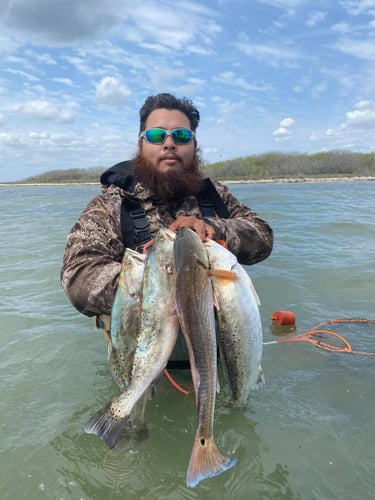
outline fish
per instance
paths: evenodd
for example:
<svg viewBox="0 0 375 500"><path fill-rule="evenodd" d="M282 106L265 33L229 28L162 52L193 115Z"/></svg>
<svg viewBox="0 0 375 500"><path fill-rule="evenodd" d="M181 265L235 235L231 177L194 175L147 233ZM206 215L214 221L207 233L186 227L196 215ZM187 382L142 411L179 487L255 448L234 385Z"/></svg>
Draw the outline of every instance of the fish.
<svg viewBox="0 0 375 500"><path fill-rule="evenodd" d="M219 331L219 343L220 361L223 367L223 371L229 385L231 402L240 407L246 404L251 390L257 389L264 384L264 375L261 365L263 345L263 339L261 319L259 309L260 301L250 277L244 267L240 265L235 255L222 245L215 241L209 240L204 243L211 269L231 271L238 277L233 280L218 280L213 272L212 280L216 301L218 306L216 311Z"/></svg>
<svg viewBox="0 0 375 500"><path fill-rule="evenodd" d="M129 383L121 393L113 399L90 419L85 428L85 432L95 434L103 440L109 448L113 448L120 438L134 406L149 388L161 375L167 363L176 341L177 337L179 322L174 306L173 285L173 245L176 233L162 227L156 234L145 265L142 290L142 303L139 322L139 330Z"/></svg>
<svg viewBox="0 0 375 500"><path fill-rule="evenodd" d="M109 366L111 374L119 389L123 390L129 383L139 328L137 324L139 321L142 303L142 290L146 256L128 248L125 251L121 267L118 284L111 312L111 341L108 354Z"/></svg>
<svg viewBox="0 0 375 500"><path fill-rule="evenodd" d="M213 427L216 393L218 387L217 368L217 353L214 308L213 288L209 274L209 265L208 256L202 242L195 232L188 228L182 227L177 232L174 247L175 281L174 287L175 305L184 337L187 344L198 413L198 425L191 454L186 476L186 485L192 488L196 486L203 480L220 474L234 466L236 462L223 455L215 443L213 432Z"/></svg>
<svg viewBox="0 0 375 500"><path fill-rule="evenodd" d="M141 311L143 278L146 258L146 254L142 254L128 247L124 253L116 292L111 313L111 341L108 347L108 360L109 370L119 390L123 391L129 384L139 329L138 325ZM142 441L148 436L148 432L144 417L147 401L152 398L155 389L151 386L149 391L144 394L134 406L126 425L127 433L132 433L133 443Z"/></svg>

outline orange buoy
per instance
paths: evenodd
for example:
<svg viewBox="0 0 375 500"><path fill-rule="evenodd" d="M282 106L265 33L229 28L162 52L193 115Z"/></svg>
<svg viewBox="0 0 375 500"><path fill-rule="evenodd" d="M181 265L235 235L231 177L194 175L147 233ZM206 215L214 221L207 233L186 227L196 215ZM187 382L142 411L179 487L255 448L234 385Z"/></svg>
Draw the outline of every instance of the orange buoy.
<svg viewBox="0 0 375 500"><path fill-rule="evenodd" d="M295 325L296 320L296 316L295 315L292 311L281 310L277 310L272 313L271 319L273 324L280 326L285 325Z"/></svg>

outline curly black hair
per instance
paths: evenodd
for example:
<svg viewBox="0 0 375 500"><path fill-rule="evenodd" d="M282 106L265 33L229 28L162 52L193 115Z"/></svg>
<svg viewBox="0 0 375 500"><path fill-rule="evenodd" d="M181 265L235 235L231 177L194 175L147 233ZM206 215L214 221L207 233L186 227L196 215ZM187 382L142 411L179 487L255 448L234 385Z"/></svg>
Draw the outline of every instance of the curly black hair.
<svg viewBox="0 0 375 500"><path fill-rule="evenodd" d="M140 132L142 132L145 128L146 121L151 112L157 109L161 109L178 110L185 114L188 118L190 122L191 131L195 131L199 124L200 116L198 109L193 104L191 100L186 98L178 98L169 93L160 93L156 95L147 97L147 98L140 110Z"/></svg>

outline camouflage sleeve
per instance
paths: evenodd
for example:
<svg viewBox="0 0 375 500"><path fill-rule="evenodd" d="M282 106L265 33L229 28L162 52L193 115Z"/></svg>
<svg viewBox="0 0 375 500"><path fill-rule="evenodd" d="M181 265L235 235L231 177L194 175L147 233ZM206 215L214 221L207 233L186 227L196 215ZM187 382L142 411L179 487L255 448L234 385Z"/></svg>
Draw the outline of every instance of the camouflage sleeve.
<svg viewBox="0 0 375 500"><path fill-rule="evenodd" d="M235 254L241 264L252 264L264 260L270 255L273 245L273 232L271 228L258 214L236 199L226 186L218 182L214 182L216 188L223 200L230 214L227 219L208 217L207 222L211 224L215 230L217 239L221 239L225 241L230 251Z"/></svg>
<svg viewBox="0 0 375 500"><path fill-rule="evenodd" d="M120 235L120 197L102 194L94 198L86 207L67 237L66 245L61 273L61 284L72 304L82 313L91 316L102 313L110 314L119 276L124 248Z"/></svg>

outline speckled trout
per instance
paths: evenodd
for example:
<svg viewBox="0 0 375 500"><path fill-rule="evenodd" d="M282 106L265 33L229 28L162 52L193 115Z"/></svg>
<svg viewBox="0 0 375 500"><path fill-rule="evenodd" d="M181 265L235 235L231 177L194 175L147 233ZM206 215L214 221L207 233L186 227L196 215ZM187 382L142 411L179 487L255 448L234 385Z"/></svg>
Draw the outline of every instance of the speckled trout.
<svg viewBox="0 0 375 500"><path fill-rule="evenodd" d="M128 248L124 252L117 290L115 296L111 314L111 342L108 346L108 359L109 369L114 380L121 392L129 385L139 330L139 325L142 300L142 290L146 256ZM149 388L134 406L127 424L127 434L131 431L132 437L138 440L143 439L148 435L144 417L147 400L151 398L152 388Z"/></svg>
<svg viewBox="0 0 375 500"><path fill-rule="evenodd" d="M200 239L194 231L183 227L178 230L174 247L175 275L175 302L182 330L188 349L199 420L198 426L187 472L186 483L188 487L194 487L203 480L220 474L233 466L237 462L224 456L218 448L214 440L213 427L216 393L218 385L217 374L217 352L215 326L213 292L211 280L209 274L209 263L207 253Z"/></svg>
<svg viewBox="0 0 375 500"><path fill-rule="evenodd" d="M259 310L260 301L251 279L244 268L239 264L236 256L219 243L210 240L204 243L208 256L211 270L226 270L234 273L238 277L234 280L218 280L213 273L212 279L217 306L217 316L219 328L219 351L224 373L229 383L231 398L234 403L243 406L247 401L251 390L259 387L264 381L261 365L263 341L261 320Z"/></svg>
<svg viewBox="0 0 375 500"><path fill-rule="evenodd" d="M137 341L129 383L121 394L108 403L105 407L92 417L85 428L86 432L95 434L105 441L110 448L114 447L124 431L125 425L134 406L153 382L160 376L167 363L176 341L178 330L178 318L173 303L173 245L175 234L167 229L160 229L156 235L145 265L142 293L142 303Z"/></svg>
<svg viewBox="0 0 375 500"><path fill-rule="evenodd" d="M122 390L130 383L130 378L139 330L139 324L142 301L142 295L143 279L146 255L137 252L131 249L126 249L124 255L121 268L117 290L115 296L111 314L111 343L108 350L109 367L112 375L120 390Z"/></svg>

